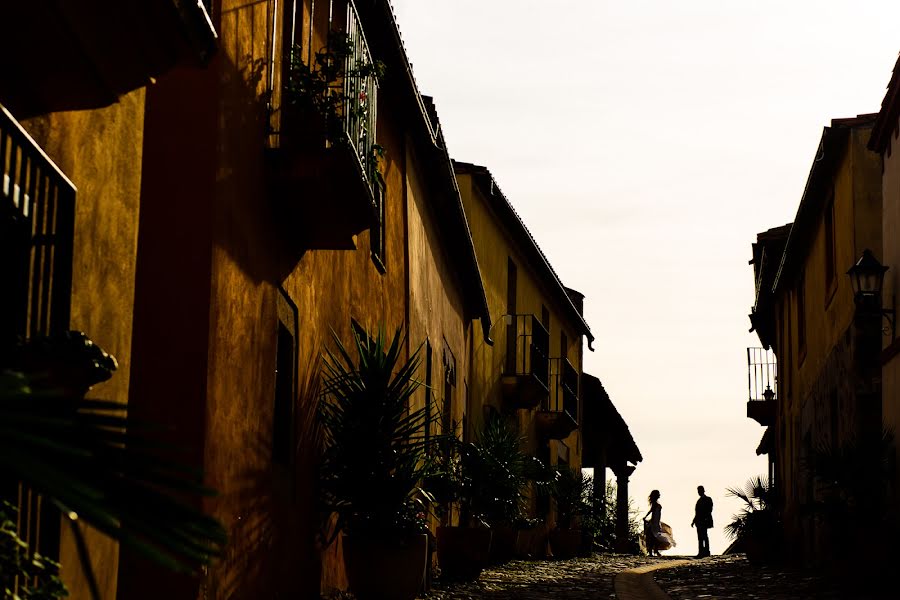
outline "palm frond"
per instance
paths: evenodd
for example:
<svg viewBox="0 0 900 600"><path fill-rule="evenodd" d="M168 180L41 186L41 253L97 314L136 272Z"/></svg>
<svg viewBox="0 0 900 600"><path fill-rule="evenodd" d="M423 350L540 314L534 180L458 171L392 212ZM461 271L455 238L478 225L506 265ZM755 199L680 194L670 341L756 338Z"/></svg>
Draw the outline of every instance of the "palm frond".
<svg viewBox="0 0 900 600"><path fill-rule="evenodd" d="M143 426L128 417L126 405L69 396L57 391L32 392L24 375L4 371L0 376L0 471L6 477L23 482L55 503L65 515L85 521L112 538L137 549L150 558L175 570L191 572L221 553L227 537L221 524L182 499L213 495L214 491L202 485L199 472L188 469L181 463L164 455L160 444L150 435L154 429Z"/></svg>

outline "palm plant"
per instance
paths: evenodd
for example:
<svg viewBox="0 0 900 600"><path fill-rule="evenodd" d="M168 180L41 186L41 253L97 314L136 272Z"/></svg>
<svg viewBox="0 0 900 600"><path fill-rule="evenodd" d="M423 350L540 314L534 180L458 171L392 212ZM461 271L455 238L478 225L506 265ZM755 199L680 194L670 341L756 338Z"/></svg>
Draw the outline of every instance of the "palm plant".
<svg viewBox="0 0 900 600"><path fill-rule="evenodd" d="M590 515L592 508L593 478L585 475L580 471L576 471L568 467L559 467L556 471L556 476L550 492L556 503L557 519L557 528L566 530L575 528L579 523L582 517Z"/></svg>
<svg viewBox="0 0 900 600"><path fill-rule="evenodd" d="M774 490L765 477L759 476L748 480L743 487L726 488L727 496L735 497L743 502L743 507L739 513L733 516L732 520L725 528L725 534L735 541L734 547L746 551L751 562L757 562L768 559L776 558L779 551L778 540L780 525L778 513L775 506Z"/></svg>
<svg viewBox="0 0 900 600"><path fill-rule="evenodd" d="M414 378L420 363L418 348L406 362L400 360L405 346L405 337L399 327L389 341L381 328L375 338L354 328L355 360L335 334L333 338L336 350L327 350L324 359L324 379L318 417L323 430L325 447L320 467L320 491L324 517L336 513L338 520L330 541L342 530L347 534L394 538L405 533L424 533L427 495L419 483L433 471L433 462L427 451L436 439L424 437L425 426L437 418L424 408L409 411L409 400L421 384Z"/></svg>
<svg viewBox="0 0 900 600"><path fill-rule="evenodd" d="M460 523L465 526L483 523L490 526L512 525L522 519L528 484L532 482L539 489L549 485L552 475L540 460L522 451L523 438L511 425L498 415L491 415L474 442L463 442L452 438L445 441L450 447L444 455L437 473L428 481L429 489L435 490L438 501L447 504L457 502L460 508Z"/></svg>
<svg viewBox="0 0 900 600"><path fill-rule="evenodd" d="M200 473L164 456L164 446L154 440L153 429L128 417L126 404L83 398L84 391L99 379L109 377L116 361L95 347L83 334L65 334L62 338L31 340L20 353L25 372L0 371L0 471L4 480L23 482L62 512L72 532L85 574L95 598L100 597L80 527L82 521L172 570L194 572L220 554L227 537L221 524L182 499L215 494L200 484ZM56 356L47 369L38 368L42 359Z"/></svg>

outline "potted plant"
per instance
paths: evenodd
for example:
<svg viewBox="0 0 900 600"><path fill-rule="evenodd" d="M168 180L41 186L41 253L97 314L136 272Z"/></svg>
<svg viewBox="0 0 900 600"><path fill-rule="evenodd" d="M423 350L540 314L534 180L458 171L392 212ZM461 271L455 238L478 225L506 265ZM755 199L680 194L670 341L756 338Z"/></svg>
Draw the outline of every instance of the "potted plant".
<svg viewBox="0 0 900 600"><path fill-rule="evenodd" d="M489 462L478 444L461 442L455 439L444 440L437 470L425 484L436 503L435 509L446 516L453 516L453 506L457 508L458 526L449 525L437 527L437 554L442 578L468 581L477 579L488 561L492 537L492 533L484 517L485 511L484 481L489 475Z"/></svg>
<svg viewBox="0 0 900 600"><path fill-rule="evenodd" d="M459 527L442 527L438 529L438 555L443 575L451 578L476 579L487 562L499 563L511 559L517 551L519 532L518 526L523 520L527 486L530 480L540 484L548 480L547 470L539 460L521 451L522 439L515 428L498 415L491 415L474 443L466 443L450 439L444 466L430 484L435 488L435 495L448 513L451 505L458 506Z"/></svg>
<svg viewBox="0 0 900 600"><path fill-rule="evenodd" d="M556 508L556 526L550 533L551 549L555 558L570 558L578 555L583 546L583 535L581 527L581 518L590 512L591 504L592 478L586 476L567 467L557 468L557 476L551 488L551 495L555 502Z"/></svg>
<svg viewBox="0 0 900 600"><path fill-rule="evenodd" d="M320 471L320 492L325 516L337 515L333 538L342 531L345 564L351 589L359 599L412 600L422 588L427 560L426 495L419 483L431 473L432 463L427 450L430 443L424 436L425 425L432 417L425 409L409 410L409 399L421 384L414 378L420 362L418 349L406 362L401 360L405 340L399 327L390 342L382 329L374 338L354 327L355 360L335 335L335 351L327 350L324 360L324 377L319 413L325 445Z"/></svg>
<svg viewBox="0 0 900 600"><path fill-rule="evenodd" d="M740 511L725 528L725 533L735 541L732 547L732 551L744 551L749 561L754 564L776 561L780 557L781 541L781 524L773 503L773 491L766 478L759 476L747 481L743 488L727 488L727 495L740 499L744 505Z"/></svg>

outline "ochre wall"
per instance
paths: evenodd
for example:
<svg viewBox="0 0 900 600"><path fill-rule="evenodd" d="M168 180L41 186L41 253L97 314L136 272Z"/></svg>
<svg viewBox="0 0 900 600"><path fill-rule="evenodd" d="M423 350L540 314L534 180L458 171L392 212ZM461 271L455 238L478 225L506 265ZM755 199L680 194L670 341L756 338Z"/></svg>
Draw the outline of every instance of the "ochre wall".
<svg viewBox="0 0 900 600"><path fill-rule="evenodd" d="M897 135L900 130L900 123L894 123L894 128L887 150L883 156L882 199L883 264L890 268L885 275L883 294L883 301L887 304L900 297L900 277L897 272L900 267L900 211L900 142ZM896 433L900 431L900 356L895 349L890 353L891 357L882 367L882 408L884 425ZM900 491L900 470L896 471L894 482L894 491ZM900 444L895 444L897 464L900 464ZM885 338L884 342L886 346L891 345L891 339ZM894 509L900 508L896 503Z"/></svg>
<svg viewBox="0 0 900 600"><path fill-rule="evenodd" d="M582 366L582 336L578 334L580 328L569 319L549 291L551 284L542 282L536 270L532 268L516 244L500 223L471 175L460 174L458 180L482 275L492 321L495 325L492 331L494 346L488 346L478 339L473 340L474 346L470 379L470 392L474 406L489 405L503 411L500 380L506 360L505 325L503 317L507 308L507 280L508 258L512 258L517 267L516 307L519 314L534 314L540 321L543 304L550 313L550 359L560 356L561 331L568 337L568 358L580 375ZM519 429L527 437L528 451L536 455L539 442L535 428L535 410L518 410ZM569 463L572 468L581 468L581 448L580 429L576 429L564 442L570 448ZM551 463L557 464L557 442L551 439L549 451ZM480 425L481 410L474 410L479 417L477 429Z"/></svg>
<svg viewBox="0 0 900 600"><path fill-rule="evenodd" d="M457 271L453 270L452 261L442 242L448 232L439 232L440 222L435 206L437 202L446 202L446 190L435 190L433 186L428 186L425 172L417 156L412 143L407 143L406 163L408 167L406 185L408 220L409 310L408 322L411 343L415 346L428 339L433 351L432 383L433 408L438 411L449 399L452 423L462 423L465 412L465 391L468 378L468 351L467 334L470 330L465 315L461 282ZM443 384L445 373L443 351L445 341L455 359L457 374L452 398L445 398ZM425 388L414 396L414 408L423 407L425 403Z"/></svg>
<svg viewBox="0 0 900 600"><path fill-rule="evenodd" d="M131 362L132 320L141 175L142 142L145 91L141 89L122 97L117 104L97 110L56 113L26 120L21 124L77 187L73 253L73 273L70 329L84 331L95 343L118 359L118 370L110 380L90 390L89 397L126 403L128 399ZM103 598L114 598L117 579L118 545L105 536L83 525L86 530L86 539ZM87 598L89 593L68 524L63 522L60 553L63 580L73 598Z"/></svg>
<svg viewBox="0 0 900 600"><path fill-rule="evenodd" d="M845 273L867 247L879 256L881 252L880 207L880 171L878 159L866 149L870 128L853 128L848 143L837 164L833 175L835 271L833 285L826 282L826 240L824 210L818 215L800 275L790 282L784 282L776 300L776 330L778 334L779 402L776 432L777 458L777 479L785 499L785 522L794 543L806 545L807 554L812 553L818 534L810 521L800 519L800 505L812 501L814 492L802 466L819 444L832 441L842 443L856 436L862 412L859 403L867 401L857 395L861 379L854 366L856 348L853 336L854 302L850 278ZM805 325L805 348L801 348L798 323L803 317ZM798 288L803 285L804 309L801 316Z"/></svg>

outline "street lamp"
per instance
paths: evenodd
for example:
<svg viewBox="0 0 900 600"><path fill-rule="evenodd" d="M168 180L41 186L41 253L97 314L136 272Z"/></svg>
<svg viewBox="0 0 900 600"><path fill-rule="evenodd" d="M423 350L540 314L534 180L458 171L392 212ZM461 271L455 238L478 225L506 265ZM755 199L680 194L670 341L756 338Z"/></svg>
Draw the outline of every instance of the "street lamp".
<svg viewBox="0 0 900 600"><path fill-rule="evenodd" d="M894 336L894 309L883 309L881 305L881 297L885 272L889 269L877 260L869 249L865 249L861 257L847 272L851 279L854 295L854 299L858 307L869 314L879 314L888 320L890 327L890 333L892 340ZM887 327L884 334L888 334Z"/></svg>
<svg viewBox="0 0 900 600"><path fill-rule="evenodd" d="M774 400L775 394L775 393L769 385L767 385L767 386L764 392L763 391L763 396L765 401L770 401Z"/></svg>

